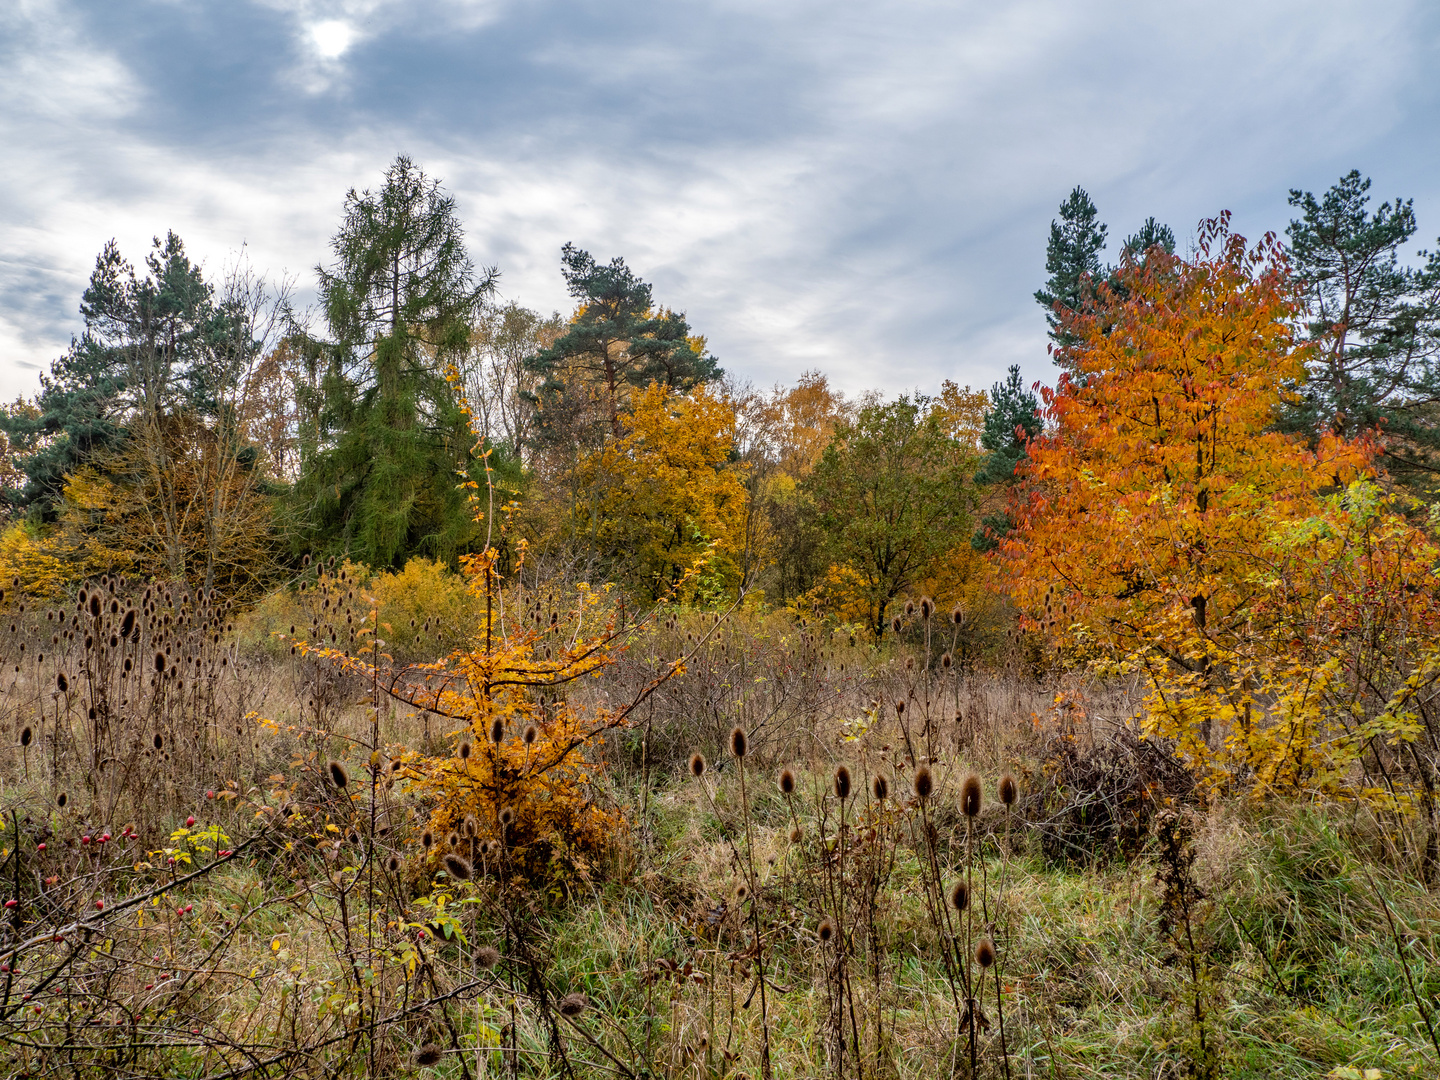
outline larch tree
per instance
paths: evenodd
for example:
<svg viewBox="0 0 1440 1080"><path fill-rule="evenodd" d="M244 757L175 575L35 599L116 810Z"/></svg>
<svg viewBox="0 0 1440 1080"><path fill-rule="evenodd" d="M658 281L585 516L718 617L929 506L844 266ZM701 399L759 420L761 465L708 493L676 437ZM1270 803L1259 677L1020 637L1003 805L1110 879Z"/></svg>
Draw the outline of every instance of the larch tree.
<svg viewBox="0 0 1440 1080"><path fill-rule="evenodd" d="M450 562L473 545L478 532L458 475L473 469L471 432L449 375L470 346L471 327L482 300L494 290L496 270L477 271L467 253L454 199L406 156L392 163L379 190L347 193L344 221L332 241L333 264L317 268L323 309L330 333L319 349L324 365L318 380L318 436L309 447L288 505L296 551L343 552L374 567L396 567L415 553Z"/></svg>

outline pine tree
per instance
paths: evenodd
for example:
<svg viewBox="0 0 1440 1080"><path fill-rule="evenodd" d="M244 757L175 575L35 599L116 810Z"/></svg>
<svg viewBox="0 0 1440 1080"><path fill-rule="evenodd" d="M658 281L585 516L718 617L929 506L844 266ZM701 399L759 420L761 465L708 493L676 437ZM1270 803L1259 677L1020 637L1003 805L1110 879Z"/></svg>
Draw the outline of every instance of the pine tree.
<svg viewBox="0 0 1440 1080"><path fill-rule="evenodd" d="M1305 432L1313 441L1331 429L1346 436L1376 435L1386 469L1401 482L1418 487L1433 486L1440 475L1440 374L1435 361L1440 348L1440 251L1418 267L1402 265L1399 250L1417 231L1412 199L1383 203L1372 212L1368 211L1370 180L1353 169L1318 200L1310 193L1292 189L1289 202L1303 213L1288 226L1295 274L1305 294L1307 327L1314 350L1305 384L1281 414L1281 429Z"/></svg>
<svg viewBox="0 0 1440 1080"><path fill-rule="evenodd" d="M527 368L543 380L534 397L539 407L540 438L553 441L588 434L574 430L584 411L576 402L578 380L597 387L605 421L612 438L621 436L620 414L627 388L643 388L654 382L681 391L718 379L722 373L716 358L706 353L703 339L692 338L685 315L653 308L652 287L637 277L619 256L602 265L587 252L567 243L562 250L563 272L570 294L580 306L568 329L552 346L526 360Z"/></svg>
<svg viewBox="0 0 1440 1080"><path fill-rule="evenodd" d="M289 503L297 551L344 552L374 567L396 567L414 552L449 562L474 541L475 527L457 474L473 468L469 428L446 371L469 345L471 320L498 277L494 268L478 273L467 255L453 197L403 155L390 166L380 191L348 192L344 222L332 242L333 266L319 269L321 301L331 336L324 344L325 369L319 380L319 439L309 452Z"/></svg>
<svg viewBox="0 0 1440 1080"><path fill-rule="evenodd" d="M1063 311L1085 311L1094 295L1094 286L1108 276L1098 256L1105 246L1107 226L1098 221L1098 211L1086 192L1078 185L1059 208L1060 220L1052 221L1046 254L1046 270L1049 275L1045 287L1035 293L1035 299L1045 308L1050 338L1061 350L1075 342L1062 326Z"/></svg>
<svg viewBox="0 0 1440 1080"><path fill-rule="evenodd" d="M986 452L975 475L976 485L1008 485L1014 482L1015 472L1027 455L1027 442L1040 434L1043 428L1038 397L1022 381L1018 365L1012 365L1004 382L994 384L989 395L993 407L986 413L981 445ZM972 547L979 551L993 550L1012 526L1008 513L988 513L972 537Z"/></svg>
<svg viewBox="0 0 1440 1080"><path fill-rule="evenodd" d="M19 457L26 481L15 500L41 522L54 520L67 475L118 448L126 438L178 411L206 421L216 419L219 391L251 358L254 344L248 340L244 314L216 301L213 288L186 255L183 242L172 232L162 241L155 238L141 277L111 240L100 253L79 307L85 330L42 378L34 414L19 412L0 418L0 424Z"/></svg>

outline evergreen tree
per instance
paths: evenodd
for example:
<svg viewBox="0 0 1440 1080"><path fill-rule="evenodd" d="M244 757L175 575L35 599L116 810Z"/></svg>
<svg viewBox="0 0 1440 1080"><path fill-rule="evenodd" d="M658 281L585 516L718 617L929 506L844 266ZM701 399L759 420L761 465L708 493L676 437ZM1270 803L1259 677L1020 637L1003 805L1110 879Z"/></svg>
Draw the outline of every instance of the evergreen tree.
<svg viewBox="0 0 1440 1080"><path fill-rule="evenodd" d="M169 416L182 412L203 422L217 419L220 392L254 356L244 313L223 302L217 304L212 287L186 255L182 241L171 232L164 241L155 238L141 278L111 240L100 253L80 305L84 332L42 378L34 415L14 412L0 419L0 424L18 455L26 481L15 500L38 520L53 521L67 476Z"/></svg>
<svg viewBox="0 0 1440 1080"><path fill-rule="evenodd" d="M1440 474L1440 372L1435 361L1440 348L1440 251L1417 268L1400 264L1400 249L1417 231L1412 200L1384 202L1372 212L1368 211L1370 180L1353 169L1318 200L1310 193L1292 189L1289 202L1303 213L1288 226L1295 274L1305 293L1308 335L1315 348L1307 382L1281 416L1281 429L1304 432L1313 439L1331 428L1347 436L1377 435L1385 467L1400 481L1416 487L1433 486Z"/></svg>
<svg viewBox="0 0 1440 1080"><path fill-rule="evenodd" d="M1126 257L1135 260L1143 259L1144 255L1153 248L1158 246L1167 254L1173 254L1175 247L1175 237L1169 226L1160 223L1152 216L1147 218L1138 231L1125 239L1122 246L1122 251Z"/></svg>
<svg viewBox="0 0 1440 1080"><path fill-rule="evenodd" d="M1040 434L1043 427L1039 401L1034 392L1024 386L1018 365L1011 365L1005 382L994 384L991 391L992 408L986 414L981 444L986 453L975 476L976 485L1008 485L1013 483L1016 470L1027 455L1026 442ZM1013 525L1008 516L1004 512L985 515L982 526L972 537L972 547L980 551L992 550Z"/></svg>
<svg viewBox="0 0 1440 1080"><path fill-rule="evenodd" d="M1045 286L1034 294L1036 300L1045 308L1050 338L1061 349L1073 344L1072 337L1061 328L1062 314L1057 309L1074 311L1083 310L1093 298L1094 285L1107 277L1099 257L1106 244L1107 225L1098 222L1098 211L1086 192L1078 185L1059 208L1060 220L1052 221L1046 253L1046 270L1049 276Z"/></svg>
<svg viewBox="0 0 1440 1080"><path fill-rule="evenodd" d="M325 369L318 381L319 438L307 456L290 500L296 551L344 552L374 567L398 567L414 552L449 562L473 542L476 532L458 474L474 468L467 420L447 379L447 368L468 348L471 322L498 277L494 268L478 273L467 255L453 197L403 155L388 168L381 190L347 193L344 222L332 242L333 266L318 269L322 302L331 337L323 346Z"/></svg>
<svg viewBox="0 0 1440 1080"><path fill-rule="evenodd" d="M620 437L622 397L628 387L644 388L654 381L680 392L721 377L717 360L705 351L703 339L692 338L685 315L653 308L652 287L637 277L619 257L601 265L587 252L567 243L562 250L563 273L570 293L580 305L566 332L550 348L540 351L526 361L528 369L543 380L534 397L540 409L539 425L542 441L584 436L573 429L582 410L574 404L577 379L598 387L606 424L612 437Z"/></svg>

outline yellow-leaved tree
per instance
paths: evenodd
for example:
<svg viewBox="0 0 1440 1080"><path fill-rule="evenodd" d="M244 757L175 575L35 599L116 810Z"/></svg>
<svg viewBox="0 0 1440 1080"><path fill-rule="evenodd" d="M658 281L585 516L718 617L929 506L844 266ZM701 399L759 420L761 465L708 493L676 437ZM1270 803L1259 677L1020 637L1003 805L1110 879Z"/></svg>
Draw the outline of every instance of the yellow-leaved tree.
<svg viewBox="0 0 1440 1080"><path fill-rule="evenodd" d="M728 402L702 386L682 394L654 382L631 398L632 411L622 419L622 434L579 460L572 489L578 493L571 513L572 528L613 567L616 578L637 594L653 600L672 594L700 558L706 560L707 572L691 579L690 590L702 590L712 599L734 593L741 580L745 547L747 494L731 460L734 441L735 412Z"/></svg>

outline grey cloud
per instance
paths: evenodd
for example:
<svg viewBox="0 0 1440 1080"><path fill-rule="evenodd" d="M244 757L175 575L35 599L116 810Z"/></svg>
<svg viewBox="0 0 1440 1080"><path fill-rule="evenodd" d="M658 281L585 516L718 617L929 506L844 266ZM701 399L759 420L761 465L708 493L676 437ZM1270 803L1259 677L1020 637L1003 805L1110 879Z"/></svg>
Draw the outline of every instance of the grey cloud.
<svg viewBox="0 0 1440 1080"><path fill-rule="evenodd" d="M395 152L412 153L457 194L478 262L501 264L505 293L538 308L566 308L557 251L569 239L605 257L621 253L706 335L726 366L763 383L819 366L847 389L935 387L943 377L986 386L1015 361L1034 379L1048 376L1042 316L1029 297L1043 277L1043 241L1056 205L1077 181L1089 188L1118 238L1153 213L1186 237L1198 219L1229 206L1243 232L1284 227L1288 186L1323 188L1353 164L1375 175L1378 187L1415 195L1424 225L1440 215L1433 131L1437 91L1426 78L1440 22L1421 2L1362 12L1348 4L978 2L610 3L558 2L448 4L310 0L293 4L32 4L1 26L0 62L24 78L0 76L0 141L13 148L0 199L0 390L28 389L34 374L18 371L63 349L95 250L112 234L136 257L152 234L172 227L215 266L244 241L255 264L302 274L324 255L346 188L373 183ZM337 58L321 58L306 28L342 20L355 34Z"/></svg>

